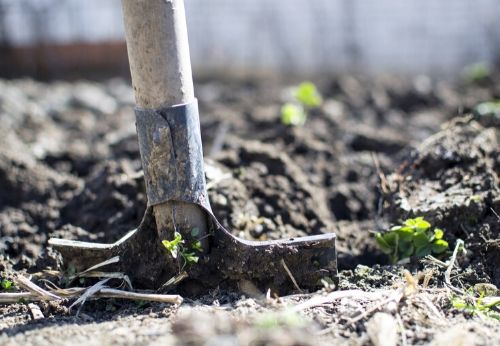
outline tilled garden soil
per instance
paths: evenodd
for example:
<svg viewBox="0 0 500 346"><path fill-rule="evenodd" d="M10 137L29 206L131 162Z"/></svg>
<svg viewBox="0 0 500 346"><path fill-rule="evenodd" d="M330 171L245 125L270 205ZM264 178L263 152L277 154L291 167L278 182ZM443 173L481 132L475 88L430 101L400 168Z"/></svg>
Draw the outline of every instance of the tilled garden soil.
<svg viewBox="0 0 500 346"><path fill-rule="evenodd" d="M459 257L452 272L452 283L462 291L486 282L500 287L500 184L499 115L470 113L479 102L500 98L499 84L492 80L476 83L433 81L423 76L412 79L389 77L366 78L343 76L317 82L325 100L320 108L310 111L305 126L287 127L280 122L280 106L289 99L289 82L277 79L237 80L202 80L197 85L210 205L221 223L241 238L263 240L336 232L341 289L369 292L394 291L413 280L402 272L408 270L417 282L413 299L406 290L403 298L385 305L382 298L372 301L357 295L300 308L298 304L312 298L324 297L333 287L326 285L321 291L276 298L262 298L254 288L212 289L198 297L186 297L180 308L163 304L103 299L86 302L78 314L65 303L38 303L46 318L32 321L26 304L0 305L0 344L44 345L73 344L282 344L388 344L391 340L377 339L377 329L397 337L394 342L412 344L500 344L500 324L491 318L460 311L451 305L452 292L444 286L444 269L437 262L412 260L405 264L391 265L375 244L374 234L410 217L421 216L443 229L452 251L458 238L464 240L467 254ZM116 79L103 82L63 82L41 83L28 80L0 81L0 277L11 278L14 273L37 273L56 268L55 253L46 245L49 237L112 243L139 224L147 205L134 122L132 91L127 81ZM451 251L440 258L446 263ZM422 286L423 275L430 281Z"/></svg>

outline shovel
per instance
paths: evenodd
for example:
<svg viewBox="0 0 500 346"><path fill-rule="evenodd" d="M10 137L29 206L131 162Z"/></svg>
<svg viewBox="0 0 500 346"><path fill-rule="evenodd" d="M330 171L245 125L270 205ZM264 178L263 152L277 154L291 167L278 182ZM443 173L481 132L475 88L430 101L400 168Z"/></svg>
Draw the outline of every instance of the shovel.
<svg viewBox="0 0 500 346"><path fill-rule="evenodd" d="M125 31L132 81L136 102L136 124L147 195L148 206L140 226L112 244L92 243L51 238L48 243L62 254L65 267L74 269L79 272L117 256L120 261L108 265L108 269L126 274L136 285L147 288L158 288L182 272L202 289L224 285L231 287L247 280L260 289L272 288L281 294L299 288L314 289L321 285L321 279L337 280L337 268L334 233L272 241L249 241L235 237L218 222L211 210L205 185L202 148L197 101L194 94L184 7L183 0L122 0Z"/></svg>

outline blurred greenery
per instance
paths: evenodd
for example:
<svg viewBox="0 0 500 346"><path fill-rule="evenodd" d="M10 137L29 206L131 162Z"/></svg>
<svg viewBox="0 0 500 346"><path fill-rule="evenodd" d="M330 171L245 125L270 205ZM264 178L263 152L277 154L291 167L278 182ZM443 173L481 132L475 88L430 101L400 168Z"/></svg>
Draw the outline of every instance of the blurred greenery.
<svg viewBox="0 0 500 346"><path fill-rule="evenodd" d="M303 82L294 88L292 93L294 101L285 103L281 108L281 121L284 125L291 126L301 126L305 124L308 116L308 110L321 106L323 99L316 87L312 82Z"/></svg>
<svg viewBox="0 0 500 346"><path fill-rule="evenodd" d="M376 233L376 241L380 248L385 254L389 255L392 263L396 263L401 260L413 256L420 257L424 257L432 253L436 254L440 254L448 249L448 242L443 239L444 234L443 230L436 228L432 231L431 224L422 217L418 217L413 219L408 219L401 225L395 226L385 233Z"/></svg>
<svg viewBox="0 0 500 346"><path fill-rule="evenodd" d="M322 102L322 98L314 84L310 82L303 82L295 89L294 96L298 102L307 107L311 108L315 108L320 106Z"/></svg>

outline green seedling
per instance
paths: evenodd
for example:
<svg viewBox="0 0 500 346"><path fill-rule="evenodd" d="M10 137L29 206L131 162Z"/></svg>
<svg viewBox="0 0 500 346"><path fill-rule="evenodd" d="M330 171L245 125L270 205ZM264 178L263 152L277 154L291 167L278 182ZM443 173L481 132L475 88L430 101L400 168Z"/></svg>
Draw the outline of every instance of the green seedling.
<svg viewBox="0 0 500 346"><path fill-rule="evenodd" d="M183 261L182 270L186 265L190 265L198 262L199 258L196 254L196 251L202 252L202 246L200 241L198 240L192 243L189 248L187 248L181 234L175 231L174 235L174 239L170 241L168 240L163 240L162 243L163 245L172 256L173 258L177 259L179 254ZM194 227L190 234L197 234L200 232Z"/></svg>
<svg viewBox="0 0 500 346"><path fill-rule="evenodd" d="M496 297L488 297L483 294L480 294L479 298L467 297L468 296L460 297L456 296L451 299L452 304L454 308L465 311L473 315L477 315L484 318L491 318L500 321L500 312L497 310L500 305L500 298Z"/></svg>
<svg viewBox="0 0 500 346"><path fill-rule="evenodd" d="M420 258L432 254L438 254L442 253L448 249L448 242L443 239L444 231L438 228L431 229L431 224L421 217L406 220L402 225L395 226L385 233L376 233L376 241L382 251L389 256L392 263L396 263L400 260L414 256Z"/></svg>
<svg viewBox="0 0 500 346"><path fill-rule="evenodd" d="M297 101L306 107L313 108L319 107L322 102L322 98L316 87L313 83L309 82L303 82L295 89L294 96Z"/></svg>
<svg viewBox="0 0 500 346"><path fill-rule="evenodd" d="M13 284L13 282L9 280L5 279L2 279L0 282L0 287L4 290L8 290L12 288Z"/></svg>
<svg viewBox="0 0 500 346"><path fill-rule="evenodd" d="M482 198L480 195L473 195L469 197L469 201L476 203L477 203L481 202Z"/></svg>
<svg viewBox="0 0 500 346"><path fill-rule="evenodd" d="M471 65L466 68L465 72L465 76L467 81L475 83L479 83L486 80L487 79L491 76L491 70L488 64L480 62L481 63L476 63Z"/></svg>
<svg viewBox="0 0 500 346"><path fill-rule="evenodd" d="M184 242L180 233L176 232L174 234L174 239L170 241L168 240L163 240L162 242L163 246L167 249L174 259L178 257L179 248Z"/></svg>
<svg viewBox="0 0 500 346"><path fill-rule="evenodd" d="M286 103L281 107L281 121L284 125L291 126L302 126L306 121L308 114L308 110L319 107L322 103L322 98L315 85L310 82L304 82L295 88L294 87L293 95L294 101Z"/></svg>
<svg viewBox="0 0 500 346"><path fill-rule="evenodd" d="M297 105L293 103L287 103L282 106L281 111L281 120L284 125L291 126L300 126L304 125L307 118L306 112L301 105Z"/></svg>
<svg viewBox="0 0 500 346"><path fill-rule="evenodd" d="M479 117L491 116L492 117L500 118L500 100L494 100L492 101L482 102L478 104L474 107L474 114Z"/></svg>
<svg viewBox="0 0 500 346"><path fill-rule="evenodd" d="M202 245L200 241L196 241L192 244L191 248L194 250L199 251L197 252L202 252Z"/></svg>

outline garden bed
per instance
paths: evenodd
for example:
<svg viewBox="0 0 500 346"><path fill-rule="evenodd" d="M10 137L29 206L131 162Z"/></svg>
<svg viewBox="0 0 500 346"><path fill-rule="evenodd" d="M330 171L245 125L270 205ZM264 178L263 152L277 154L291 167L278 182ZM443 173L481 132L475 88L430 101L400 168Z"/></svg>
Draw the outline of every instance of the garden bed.
<svg viewBox="0 0 500 346"><path fill-rule="evenodd" d="M375 330L382 329L392 335L387 325L396 324L397 342L451 344L464 338L478 344L499 342L500 325L492 318L466 312L452 305L454 293L445 287L445 268L434 262L413 260L393 266L376 245L374 234L411 217L424 216L433 226L442 228L451 250L440 258L446 263L458 239L464 239L467 255L459 255L450 277L453 286L465 291L485 282L500 287L499 256L500 209L498 129L498 116L469 114L479 102L500 98L500 91L493 80L477 83L432 81L424 77L405 79L392 77L362 78L343 76L317 82L325 100L320 108L310 111L305 126L289 127L280 122L280 107L287 99L287 87L295 83L277 79L239 81L207 79L196 83L211 205L222 224L242 238L264 240L336 232L341 290L357 290L347 297L331 299L309 308L299 305L314 298L325 297L332 288L280 298L262 298L252 289L213 289L196 297L187 297L180 308L158 303L135 303L106 299L86 302L78 316L67 308L72 303L39 303L44 319L32 321L26 304L0 305L0 343L22 344L105 343L175 343L198 344L209 338L215 345L223 342L297 344L339 343L362 344L376 341ZM0 81L0 184L0 276L8 280L14 273L35 274L56 266L56 255L46 246L49 236L112 243L139 224L145 209L146 201L134 123L132 92L128 82L116 79L99 83L83 82L38 83L30 80ZM375 295L367 297L359 292L370 292ZM386 299L389 304L375 306ZM401 293L399 300L390 295Z"/></svg>

